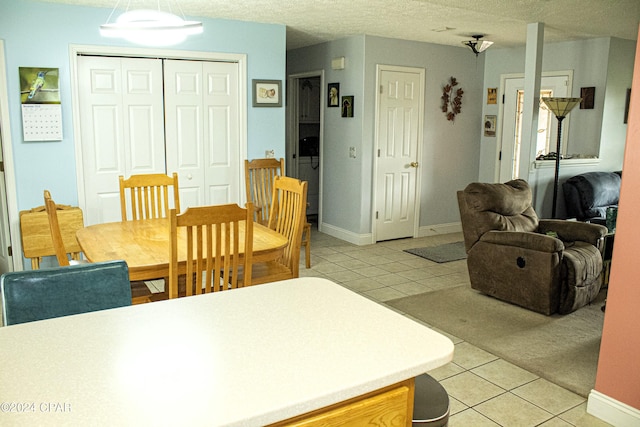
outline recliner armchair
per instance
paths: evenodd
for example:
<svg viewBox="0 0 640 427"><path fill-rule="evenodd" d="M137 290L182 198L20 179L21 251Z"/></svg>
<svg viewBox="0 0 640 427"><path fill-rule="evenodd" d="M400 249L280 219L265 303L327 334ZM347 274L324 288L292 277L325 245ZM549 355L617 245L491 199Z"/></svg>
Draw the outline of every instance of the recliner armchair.
<svg viewBox="0 0 640 427"><path fill-rule="evenodd" d="M591 302L598 294L601 284L603 238L607 231L605 226L573 221L539 219L532 206L532 192L526 180L518 179L503 184L471 183L462 191L457 192L469 272L472 288L502 300L548 315L558 312L562 314L569 313Z"/></svg>

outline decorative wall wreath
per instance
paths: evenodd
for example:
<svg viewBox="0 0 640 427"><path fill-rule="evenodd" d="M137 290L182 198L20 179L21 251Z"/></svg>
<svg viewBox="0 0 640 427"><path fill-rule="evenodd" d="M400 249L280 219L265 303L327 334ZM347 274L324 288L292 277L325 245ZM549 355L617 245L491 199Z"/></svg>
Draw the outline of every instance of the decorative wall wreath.
<svg viewBox="0 0 640 427"><path fill-rule="evenodd" d="M455 121L455 116L461 112L462 100L462 96L464 92L462 88L458 88L455 92L455 97L451 98L454 94L454 87L458 85L457 81L454 77L450 77L450 83L444 87L443 94L441 98L443 102L442 107L442 111L447 115L447 120L451 121Z"/></svg>

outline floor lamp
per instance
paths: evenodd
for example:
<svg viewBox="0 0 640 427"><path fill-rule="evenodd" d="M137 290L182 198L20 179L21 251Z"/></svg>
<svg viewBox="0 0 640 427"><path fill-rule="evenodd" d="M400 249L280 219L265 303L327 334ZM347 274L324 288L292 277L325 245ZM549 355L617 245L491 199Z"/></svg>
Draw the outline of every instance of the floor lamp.
<svg viewBox="0 0 640 427"><path fill-rule="evenodd" d="M559 171L561 155L561 136L562 122L571 110L582 101L582 98L570 98L548 97L540 98L548 108L553 112L556 117L558 122L556 156L553 197L552 210L552 218L556 218L556 209L559 178Z"/></svg>

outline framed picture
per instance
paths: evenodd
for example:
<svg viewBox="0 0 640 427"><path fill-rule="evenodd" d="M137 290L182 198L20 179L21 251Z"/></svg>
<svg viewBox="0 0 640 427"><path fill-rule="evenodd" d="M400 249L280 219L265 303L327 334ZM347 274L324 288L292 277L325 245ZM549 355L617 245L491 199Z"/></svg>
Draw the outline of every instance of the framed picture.
<svg viewBox="0 0 640 427"><path fill-rule="evenodd" d="M340 84L338 83L329 83L328 86L328 107L339 107L340 105L339 90Z"/></svg>
<svg viewBox="0 0 640 427"><path fill-rule="evenodd" d="M253 91L253 107L282 107L281 80L262 80L252 79Z"/></svg>
<svg viewBox="0 0 640 427"><path fill-rule="evenodd" d="M485 115L484 124L484 136L487 137L495 137L496 135L496 120L497 116L495 115Z"/></svg>
<svg viewBox="0 0 640 427"><path fill-rule="evenodd" d="M487 104L497 104L497 88L488 88L487 91Z"/></svg>
<svg viewBox="0 0 640 427"><path fill-rule="evenodd" d="M350 118L354 117L353 109L354 107L354 96L343 96L342 99L341 107L342 109L341 116Z"/></svg>
<svg viewBox="0 0 640 427"><path fill-rule="evenodd" d="M580 104L580 109L594 109L595 93L595 87L582 87L581 90L581 96L582 100Z"/></svg>

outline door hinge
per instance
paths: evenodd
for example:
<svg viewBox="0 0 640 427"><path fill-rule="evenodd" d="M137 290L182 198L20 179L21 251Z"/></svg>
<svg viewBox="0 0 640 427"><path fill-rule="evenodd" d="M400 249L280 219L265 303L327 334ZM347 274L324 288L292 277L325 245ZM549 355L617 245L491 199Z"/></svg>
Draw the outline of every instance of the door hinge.
<svg viewBox="0 0 640 427"><path fill-rule="evenodd" d="M381 94L385 93L383 91L383 85L380 85L380 94Z"/></svg>
<svg viewBox="0 0 640 427"><path fill-rule="evenodd" d="M0 161L0 172L4 172L4 162L2 161Z"/></svg>
<svg viewBox="0 0 640 427"><path fill-rule="evenodd" d="M378 218L378 212L377 210L375 215L376 221Z"/></svg>
<svg viewBox="0 0 640 427"><path fill-rule="evenodd" d="M378 149L377 152L377 157L380 157L380 149Z"/></svg>
<svg viewBox="0 0 640 427"><path fill-rule="evenodd" d="M505 96L503 93L502 98L502 104L506 103L505 102Z"/></svg>
<svg viewBox="0 0 640 427"><path fill-rule="evenodd" d="M12 246L9 246L8 249L8 256L13 256L12 250Z"/></svg>
<svg viewBox="0 0 640 427"><path fill-rule="evenodd" d="M497 160L501 161L502 153L500 150L499 155L499 159Z"/></svg>

